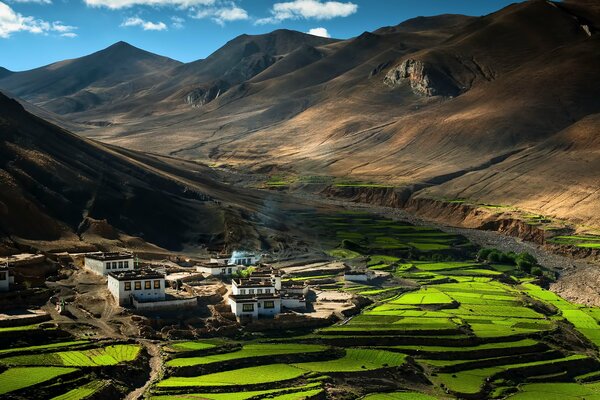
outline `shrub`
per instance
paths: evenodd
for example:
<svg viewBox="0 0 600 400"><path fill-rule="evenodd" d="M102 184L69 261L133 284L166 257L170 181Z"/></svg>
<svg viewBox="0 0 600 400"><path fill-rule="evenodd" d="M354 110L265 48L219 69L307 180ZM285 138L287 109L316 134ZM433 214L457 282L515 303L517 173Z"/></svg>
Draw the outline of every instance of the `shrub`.
<svg viewBox="0 0 600 400"><path fill-rule="evenodd" d="M542 276L543 274L543 270L538 266L536 266L531 269L531 274L537 276Z"/></svg>

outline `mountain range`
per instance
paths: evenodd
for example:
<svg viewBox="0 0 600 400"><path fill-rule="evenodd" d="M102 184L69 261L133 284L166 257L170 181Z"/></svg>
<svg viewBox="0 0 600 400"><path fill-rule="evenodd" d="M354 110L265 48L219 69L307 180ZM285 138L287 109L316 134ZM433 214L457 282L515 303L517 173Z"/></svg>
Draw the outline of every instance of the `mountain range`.
<svg viewBox="0 0 600 400"><path fill-rule="evenodd" d="M482 18L457 15L421 17L345 40L322 38L288 30L278 30L265 35L240 35L206 58L185 64L138 49L122 42L88 56L22 72L0 71L0 89L21 100L28 110L82 136L111 145L142 152L253 171L304 176L318 175L354 181L390 185L414 197L446 200L467 199L478 203L506 205L572 222L600 227L600 96L600 7L591 0L556 2L533 0L512 5Z"/></svg>

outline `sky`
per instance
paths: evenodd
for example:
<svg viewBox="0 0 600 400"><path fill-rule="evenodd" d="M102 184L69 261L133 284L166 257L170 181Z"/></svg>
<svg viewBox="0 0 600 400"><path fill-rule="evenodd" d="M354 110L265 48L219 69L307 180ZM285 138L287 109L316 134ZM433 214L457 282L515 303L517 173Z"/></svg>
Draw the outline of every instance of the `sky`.
<svg viewBox="0 0 600 400"><path fill-rule="evenodd" d="M15 71L31 69L66 59L80 57L105 48L118 41L125 41L137 47L184 62L188 62L204 58L238 35L265 33L282 28L342 39L350 38L384 26L395 25L410 18L450 13L479 16L493 12L515 1L497 0L347 0L334 1L322 0L0 0L0 66Z"/></svg>

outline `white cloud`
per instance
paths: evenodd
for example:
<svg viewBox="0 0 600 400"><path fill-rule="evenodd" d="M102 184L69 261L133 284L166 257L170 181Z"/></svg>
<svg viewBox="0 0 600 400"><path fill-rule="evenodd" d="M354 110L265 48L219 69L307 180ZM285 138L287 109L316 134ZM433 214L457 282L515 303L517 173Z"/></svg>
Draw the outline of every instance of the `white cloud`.
<svg viewBox="0 0 600 400"><path fill-rule="evenodd" d="M258 19L255 23L260 24L276 23L290 19L307 19L326 20L338 17L346 17L357 12L358 5L350 2L345 3L336 1L306 0L295 0L289 2L275 3L270 11L271 17Z"/></svg>
<svg viewBox="0 0 600 400"><path fill-rule="evenodd" d="M77 27L66 25L65 25L60 21L56 21L52 23L52 30L61 33L69 33L76 29L77 29Z"/></svg>
<svg viewBox="0 0 600 400"><path fill-rule="evenodd" d="M27 32L37 34L47 34L56 32L62 35L69 33L78 28L72 26L64 25L59 20L51 23L46 21L29 16L24 16L21 14L16 12L6 4L0 1L0 38L8 38L11 34L19 32Z"/></svg>
<svg viewBox="0 0 600 400"><path fill-rule="evenodd" d="M250 19L249 18L247 11L230 2L228 5L219 7L210 7L196 10L191 14L192 18L200 19L209 18L220 25L224 25L227 22Z"/></svg>
<svg viewBox="0 0 600 400"><path fill-rule="evenodd" d="M105 7L111 9L117 9L126 8L138 5L159 6L170 6L182 8L188 8L194 6L210 6L215 4L216 0L84 0L88 6L97 7Z"/></svg>
<svg viewBox="0 0 600 400"><path fill-rule="evenodd" d="M68 33L63 33L60 35L61 37L74 38L78 36L76 33L72 32L66 32Z"/></svg>
<svg viewBox="0 0 600 400"><path fill-rule="evenodd" d="M313 28L308 31L307 33L311 35L323 37L327 38L331 38L331 36L327 30L326 28L320 27L316 27L318 28Z"/></svg>
<svg viewBox="0 0 600 400"><path fill-rule="evenodd" d="M141 27L146 31L160 31L167 30L166 24L160 21L156 23L154 22L144 20L138 17L132 17L125 19L121 25L123 27L130 27L137 26Z"/></svg>
<svg viewBox="0 0 600 400"><path fill-rule="evenodd" d="M52 1L50 0L11 0L11 2L16 3L28 3L45 4L52 4Z"/></svg>
<svg viewBox="0 0 600 400"><path fill-rule="evenodd" d="M183 29L184 27L185 19L177 16L172 16L171 19L172 22L171 25L174 29Z"/></svg>

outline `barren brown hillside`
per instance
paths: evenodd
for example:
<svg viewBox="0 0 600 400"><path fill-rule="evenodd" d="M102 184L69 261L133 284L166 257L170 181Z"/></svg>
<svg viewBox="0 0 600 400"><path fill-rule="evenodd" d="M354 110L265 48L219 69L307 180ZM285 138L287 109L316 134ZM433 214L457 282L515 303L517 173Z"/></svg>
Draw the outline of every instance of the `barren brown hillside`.
<svg viewBox="0 0 600 400"><path fill-rule="evenodd" d="M598 181L598 153L594 151L600 108L600 35L600 14L594 1L553 2L536 0L516 4L480 18L451 15L411 20L394 27L388 27L344 41L319 41L304 34L279 31L257 37L240 36L206 59L172 68L156 90L140 91L134 98L63 115L71 121L87 125L84 135L125 147L193 160L264 171L274 170L295 175L318 175L389 184L423 191L417 195L447 198L472 197L477 201L517 205L527 210L600 226L600 204L594 196ZM13 79L13 74L0 81L0 87Z"/></svg>
<svg viewBox="0 0 600 400"><path fill-rule="evenodd" d="M209 168L193 163L165 158L161 159L132 151L104 145L76 136L26 112L19 103L0 94L0 241L47 249L127 248L156 252L162 249L195 251L194 246L206 246L219 250L228 246L268 247L273 246L294 246L281 232L286 230L279 212L285 212L285 207L303 207L280 198L275 194L267 197L262 193L232 187L218 182Z"/></svg>

